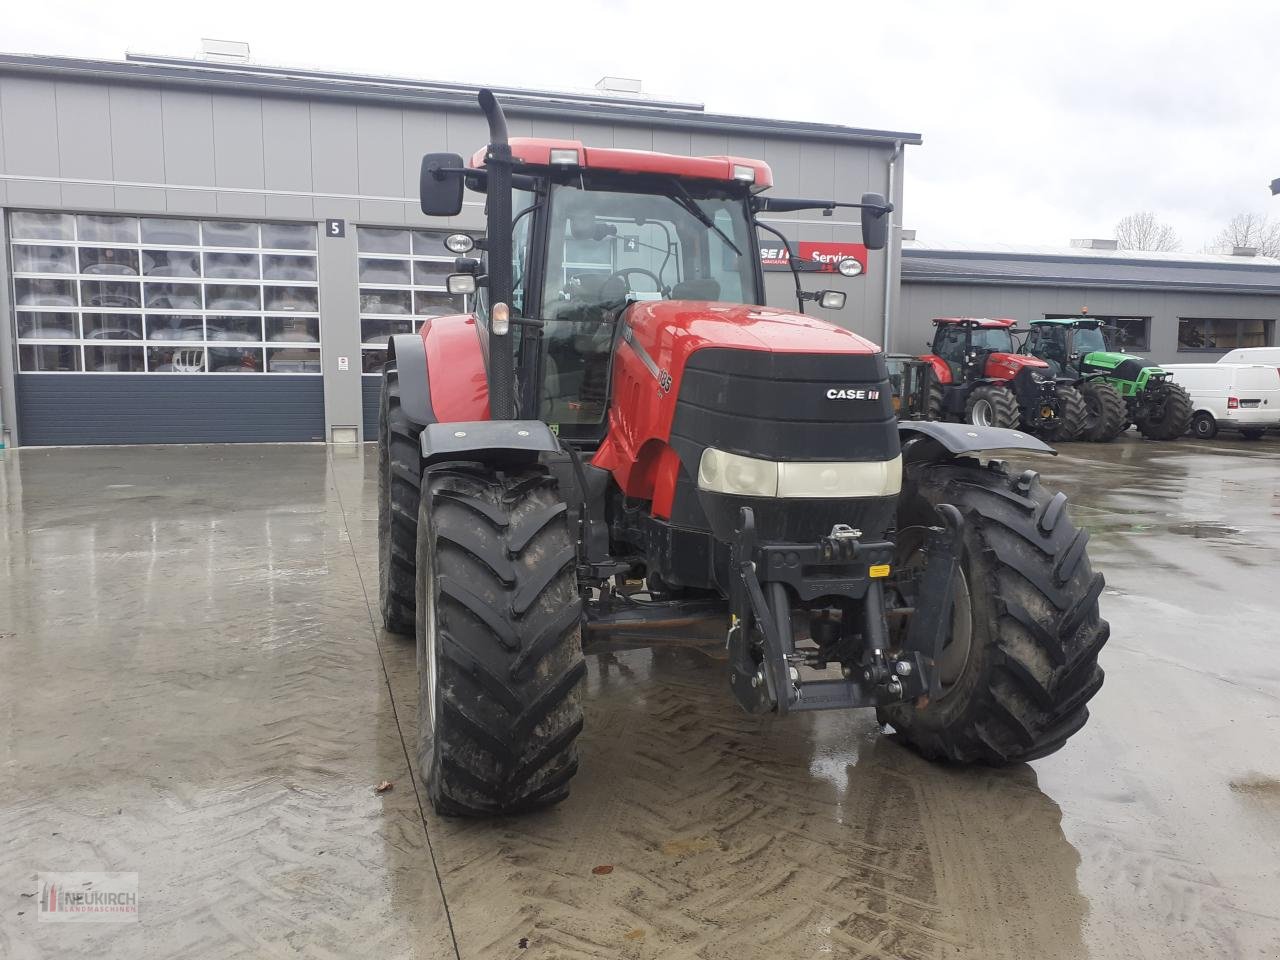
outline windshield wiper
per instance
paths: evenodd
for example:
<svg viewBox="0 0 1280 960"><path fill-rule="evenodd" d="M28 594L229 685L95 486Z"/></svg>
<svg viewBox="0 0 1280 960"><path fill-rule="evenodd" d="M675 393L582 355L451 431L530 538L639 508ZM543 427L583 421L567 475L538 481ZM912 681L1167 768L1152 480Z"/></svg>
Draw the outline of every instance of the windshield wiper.
<svg viewBox="0 0 1280 960"><path fill-rule="evenodd" d="M741 256L742 252L724 231L696 203L679 180L673 178L670 182L671 191L667 196L692 215L704 226L714 231L737 255Z"/></svg>

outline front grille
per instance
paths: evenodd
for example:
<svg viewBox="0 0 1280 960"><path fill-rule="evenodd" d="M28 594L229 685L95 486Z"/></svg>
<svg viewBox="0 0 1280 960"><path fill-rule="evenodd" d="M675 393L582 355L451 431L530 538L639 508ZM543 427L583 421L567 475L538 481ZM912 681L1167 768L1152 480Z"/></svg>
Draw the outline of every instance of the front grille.
<svg viewBox="0 0 1280 960"><path fill-rule="evenodd" d="M671 441L693 472L705 446L774 461L868 461L893 459L899 452L897 425L883 354L793 354L706 347L690 356L680 384Z"/></svg>

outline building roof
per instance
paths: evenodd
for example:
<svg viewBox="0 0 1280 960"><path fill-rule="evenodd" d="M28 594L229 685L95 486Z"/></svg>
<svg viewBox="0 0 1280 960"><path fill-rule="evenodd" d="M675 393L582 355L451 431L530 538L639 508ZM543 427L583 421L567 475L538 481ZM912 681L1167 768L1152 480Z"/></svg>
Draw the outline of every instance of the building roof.
<svg viewBox="0 0 1280 960"><path fill-rule="evenodd" d="M274 96L390 103L402 106L454 110L474 110L479 85L474 85L341 73L311 69L133 55L123 62L37 55L0 53L0 74L49 75L57 79L191 87ZM826 124L705 113L701 104L651 100L608 95L490 87L498 94L508 115L616 123L621 122L749 136L868 143L923 143L920 134Z"/></svg>
<svg viewBox="0 0 1280 960"><path fill-rule="evenodd" d="M1261 257L1030 246L990 245L983 249L909 241L903 243L902 276L903 282L1086 287L1117 289L1150 289L1273 294L1280 293L1280 260Z"/></svg>

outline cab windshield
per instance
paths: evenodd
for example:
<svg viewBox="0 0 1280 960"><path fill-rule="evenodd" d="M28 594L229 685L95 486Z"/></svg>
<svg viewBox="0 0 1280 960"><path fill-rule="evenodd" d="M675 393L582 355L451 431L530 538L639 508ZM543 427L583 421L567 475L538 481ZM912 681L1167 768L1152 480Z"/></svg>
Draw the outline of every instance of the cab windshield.
<svg viewBox="0 0 1280 960"><path fill-rule="evenodd" d="M543 321L544 372L542 418L552 423L585 424L601 423L605 411L612 342L620 316L627 306L638 301L679 300L761 303L755 272L756 249L748 223L742 188L665 177L607 176L584 180L574 175L571 182L554 184L548 197L547 252L539 318Z"/></svg>
<svg viewBox="0 0 1280 960"><path fill-rule="evenodd" d="M1102 352L1108 350L1101 330L1096 327L1077 327L1074 333L1073 346L1073 352L1082 357L1093 352Z"/></svg>

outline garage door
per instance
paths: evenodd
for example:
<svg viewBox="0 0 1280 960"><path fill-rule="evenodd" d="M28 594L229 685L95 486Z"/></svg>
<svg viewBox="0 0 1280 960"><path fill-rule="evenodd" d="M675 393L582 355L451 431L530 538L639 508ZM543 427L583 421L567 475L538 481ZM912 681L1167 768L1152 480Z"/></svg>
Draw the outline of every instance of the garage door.
<svg viewBox="0 0 1280 960"><path fill-rule="evenodd" d="M392 335L419 331L426 317L462 312L467 309L466 298L449 296L444 283L453 270L456 257L443 244L450 231L401 229L359 226L357 232L363 384L364 435L366 440L376 440L381 369L385 360L388 338Z"/></svg>
<svg viewBox="0 0 1280 960"><path fill-rule="evenodd" d="M24 444L145 443L321 440L324 432L315 224L282 223L13 211L9 223L18 362L16 388L20 436Z"/></svg>

